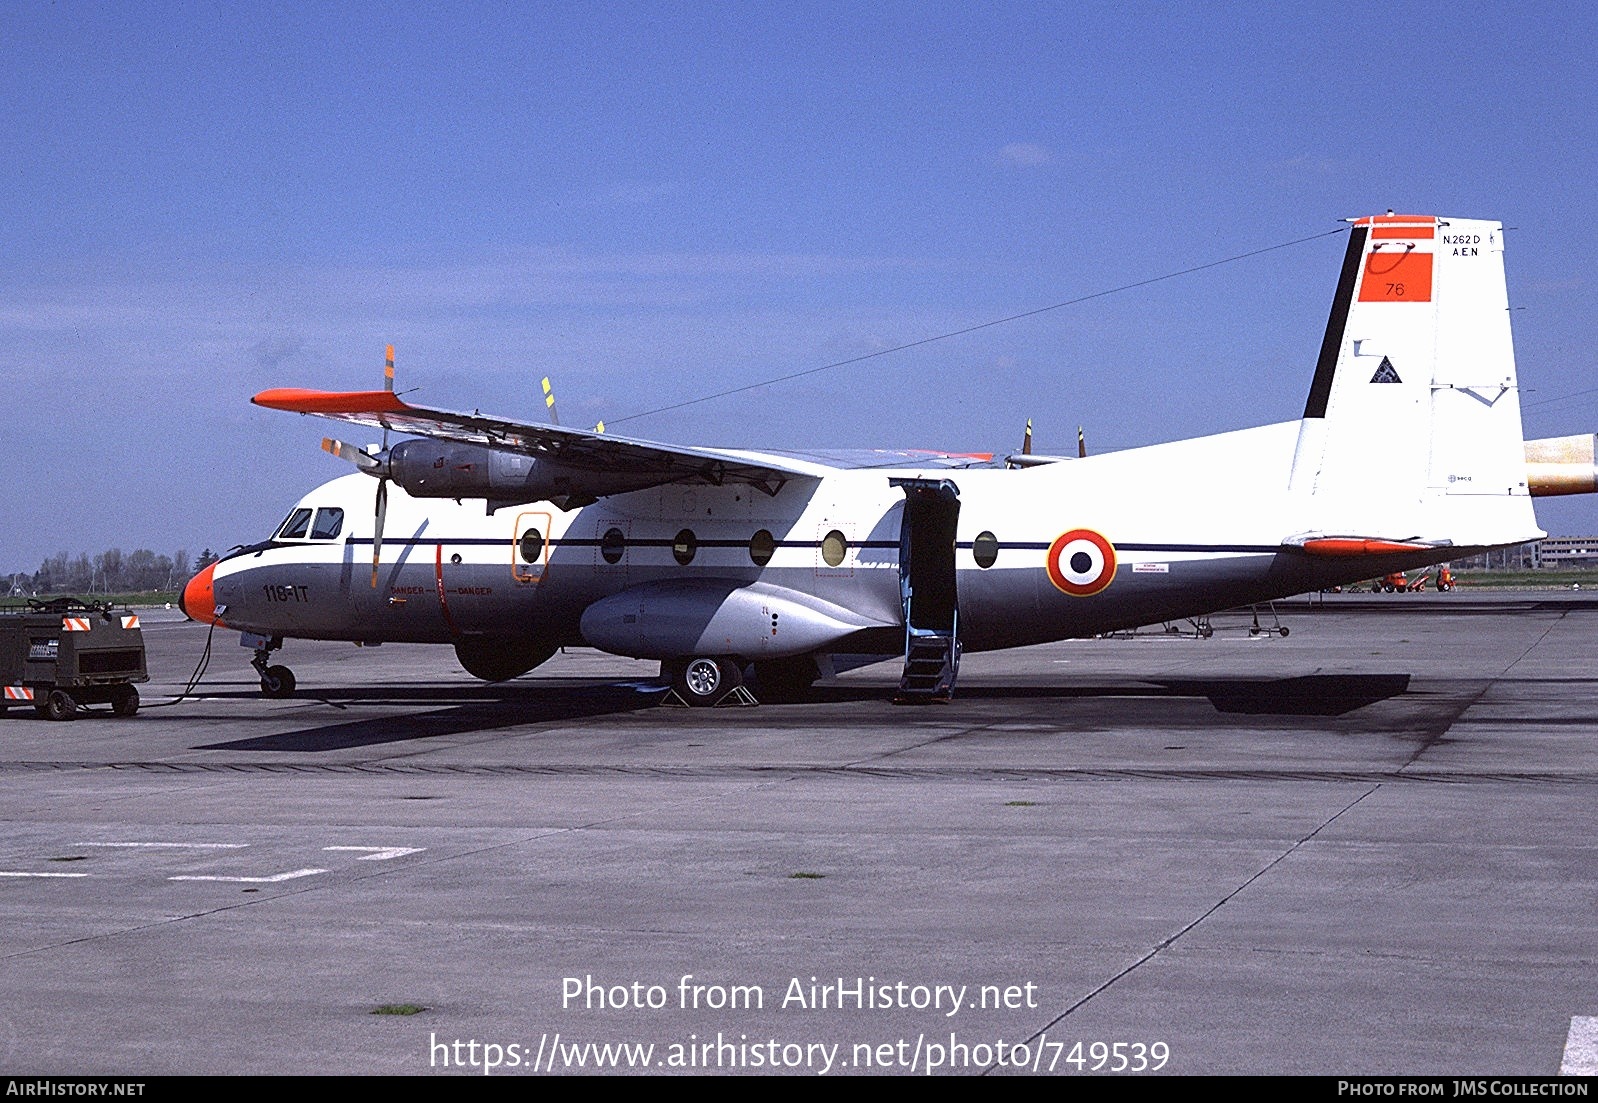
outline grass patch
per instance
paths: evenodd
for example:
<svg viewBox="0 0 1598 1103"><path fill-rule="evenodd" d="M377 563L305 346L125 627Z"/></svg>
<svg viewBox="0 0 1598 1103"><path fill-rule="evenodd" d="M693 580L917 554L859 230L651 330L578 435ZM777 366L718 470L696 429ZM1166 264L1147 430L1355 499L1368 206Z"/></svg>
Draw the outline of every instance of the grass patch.
<svg viewBox="0 0 1598 1103"><path fill-rule="evenodd" d="M789 879L823 879L825 874L807 871L800 871L789 874Z"/></svg>
<svg viewBox="0 0 1598 1103"><path fill-rule="evenodd" d="M1569 589L1574 585L1580 585L1583 589L1598 588L1598 570L1549 568L1542 570L1491 570L1454 571L1455 583L1462 588L1483 589Z"/></svg>
<svg viewBox="0 0 1598 1103"><path fill-rule="evenodd" d="M1005 803L1005 807L1034 807L1036 802L1024 800L1012 800Z"/></svg>
<svg viewBox="0 0 1598 1103"><path fill-rule="evenodd" d="M137 591L108 593L91 592L81 593L60 593L38 594L35 599L42 602L62 598L73 598L87 603L98 602L115 607L128 606L162 606L168 604L175 606L178 600L179 590L167 591ZM28 598L7 596L0 599L0 611L26 611Z"/></svg>
<svg viewBox="0 0 1598 1103"><path fill-rule="evenodd" d="M417 1014L426 1010L425 1006L413 1004L384 1004L369 1013L375 1015L408 1016Z"/></svg>

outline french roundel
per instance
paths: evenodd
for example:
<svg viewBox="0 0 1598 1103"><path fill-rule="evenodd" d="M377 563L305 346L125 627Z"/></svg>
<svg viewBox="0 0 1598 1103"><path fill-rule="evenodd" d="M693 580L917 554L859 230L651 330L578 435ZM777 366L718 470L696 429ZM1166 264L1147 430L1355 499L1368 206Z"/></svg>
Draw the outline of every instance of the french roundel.
<svg viewBox="0 0 1598 1103"><path fill-rule="evenodd" d="M1064 533L1055 539L1049 549L1046 561L1047 573L1052 583L1061 591L1072 596L1085 597L1099 593L1113 581L1117 565L1115 548L1104 536L1091 530L1078 529Z"/></svg>

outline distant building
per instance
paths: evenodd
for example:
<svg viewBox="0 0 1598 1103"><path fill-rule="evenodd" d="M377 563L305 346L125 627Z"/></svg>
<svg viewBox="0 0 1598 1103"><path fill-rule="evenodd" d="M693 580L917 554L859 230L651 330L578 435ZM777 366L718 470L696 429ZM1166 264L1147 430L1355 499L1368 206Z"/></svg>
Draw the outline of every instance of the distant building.
<svg viewBox="0 0 1598 1103"><path fill-rule="evenodd" d="M1539 541L1493 551L1453 561L1452 566L1457 569L1488 569L1521 570L1598 567L1598 535L1587 536L1549 537Z"/></svg>
<svg viewBox="0 0 1598 1103"><path fill-rule="evenodd" d="M1549 537L1530 546L1535 549L1536 566L1545 568L1558 567L1587 567L1598 566L1598 536L1574 536L1570 537Z"/></svg>

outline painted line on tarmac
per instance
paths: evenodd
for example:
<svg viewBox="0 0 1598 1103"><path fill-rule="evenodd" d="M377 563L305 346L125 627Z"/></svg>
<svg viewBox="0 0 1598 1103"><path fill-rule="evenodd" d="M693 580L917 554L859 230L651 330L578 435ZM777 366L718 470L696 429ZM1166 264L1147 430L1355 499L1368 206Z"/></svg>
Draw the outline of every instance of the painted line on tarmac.
<svg viewBox="0 0 1598 1103"><path fill-rule="evenodd" d="M33 878L83 878L89 875L84 873L43 872L0 871L0 877Z"/></svg>
<svg viewBox="0 0 1598 1103"><path fill-rule="evenodd" d="M308 868L299 870L262 877L205 875L177 875L167 878L174 881L201 881L243 883L275 883L330 872L326 869Z"/></svg>
<svg viewBox="0 0 1598 1103"><path fill-rule="evenodd" d="M321 849L325 851L367 852L356 860L369 861L382 861L420 852L427 848L356 846L329 846Z"/></svg>

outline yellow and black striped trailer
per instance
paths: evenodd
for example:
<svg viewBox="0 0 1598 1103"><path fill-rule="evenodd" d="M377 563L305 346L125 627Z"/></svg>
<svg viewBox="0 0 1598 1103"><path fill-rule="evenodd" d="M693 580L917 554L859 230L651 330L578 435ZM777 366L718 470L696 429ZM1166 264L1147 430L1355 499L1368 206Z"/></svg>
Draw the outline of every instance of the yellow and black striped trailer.
<svg viewBox="0 0 1598 1103"><path fill-rule="evenodd" d="M0 612L0 712L13 705L32 704L40 715L56 720L72 719L82 705L109 704L115 716L134 716L140 702L134 683L148 681L144 645L137 615L130 611L68 597L46 601L30 600L25 608Z"/></svg>

